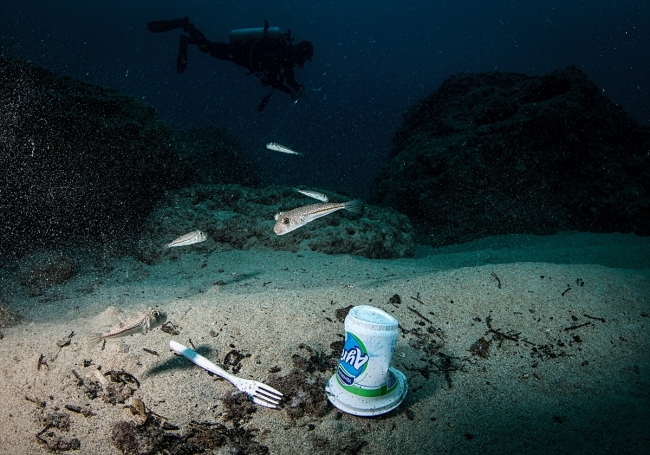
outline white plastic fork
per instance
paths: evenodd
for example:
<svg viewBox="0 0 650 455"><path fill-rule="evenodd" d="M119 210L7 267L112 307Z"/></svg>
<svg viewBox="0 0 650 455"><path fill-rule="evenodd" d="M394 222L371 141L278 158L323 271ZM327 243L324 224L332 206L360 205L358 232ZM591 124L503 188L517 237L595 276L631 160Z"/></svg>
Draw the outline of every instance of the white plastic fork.
<svg viewBox="0 0 650 455"><path fill-rule="evenodd" d="M283 394L275 389L258 381L243 379L229 373L193 350L175 341L170 340L169 345L170 349L176 353L183 356L197 365L229 381L241 391L247 394L255 404L271 408L276 408L282 398Z"/></svg>

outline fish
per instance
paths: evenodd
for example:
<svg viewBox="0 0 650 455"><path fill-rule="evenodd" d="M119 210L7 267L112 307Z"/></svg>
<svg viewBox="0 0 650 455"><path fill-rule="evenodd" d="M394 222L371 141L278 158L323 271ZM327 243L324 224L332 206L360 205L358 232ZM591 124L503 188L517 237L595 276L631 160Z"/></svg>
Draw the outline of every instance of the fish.
<svg viewBox="0 0 650 455"><path fill-rule="evenodd" d="M327 196L325 194L318 192L310 190L305 190L297 188L294 188L294 190L302 194L307 196L318 200L322 202L328 202L329 200Z"/></svg>
<svg viewBox="0 0 650 455"><path fill-rule="evenodd" d="M199 230L197 230L183 235L174 240L170 243L166 245L166 248L170 248L174 247L190 245L203 242L207 240L207 235Z"/></svg>
<svg viewBox="0 0 650 455"><path fill-rule="evenodd" d="M359 200L354 200L343 203L328 203L314 204L297 208L287 212L280 212L275 215L276 224L272 230L278 235L283 235L301 227L310 222L318 218L325 216L341 209L345 209L354 213L360 213L364 204Z"/></svg>
<svg viewBox="0 0 650 455"><path fill-rule="evenodd" d="M100 333L92 333L87 336L87 345L91 349L104 340L118 338L139 333L145 334L151 330L165 323L167 318L167 314L150 306L147 310L137 313L116 325L106 332Z"/></svg>
<svg viewBox="0 0 650 455"><path fill-rule="evenodd" d="M295 151L289 148L275 142L269 142L271 143L266 144L266 148L270 150L277 151L283 153L295 155L300 156L305 156L301 153Z"/></svg>

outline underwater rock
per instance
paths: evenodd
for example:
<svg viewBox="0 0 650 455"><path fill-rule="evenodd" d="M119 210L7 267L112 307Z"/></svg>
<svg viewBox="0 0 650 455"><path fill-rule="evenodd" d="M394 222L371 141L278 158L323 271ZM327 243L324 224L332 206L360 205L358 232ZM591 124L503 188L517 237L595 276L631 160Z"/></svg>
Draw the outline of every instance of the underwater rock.
<svg viewBox="0 0 650 455"><path fill-rule="evenodd" d="M180 187L187 181L197 181L190 162L179 158L180 143L171 130L164 126L154 109L130 97L109 89L63 77L26 62L0 58L0 167L4 176L0 181L0 250L16 255L77 236L94 239L116 238L134 231L167 189Z"/></svg>
<svg viewBox="0 0 650 455"><path fill-rule="evenodd" d="M257 189L236 185L195 185L171 192L161 201L143 229L139 245L138 259L148 264L160 261L164 255L177 255L182 247L167 251L162 247L181 234L199 229L208 235L207 241L188 247L200 251L209 251L217 248L236 249L267 249L293 251L309 250L332 254L351 254L372 258L394 258L412 256L414 247L412 227L407 217L392 209L365 205L361 214L355 214L342 210L316 220L286 235L278 236L273 231L274 215L281 210L285 211L318 202L287 187L275 186ZM331 192L326 192L333 202L344 201L349 199Z"/></svg>
<svg viewBox="0 0 650 455"><path fill-rule="evenodd" d="M572 66L542 76L496 72L477 74L458 74L449 78L434 92L410 108L395 135L389 161L371 187L371 203L392 207L409 216L415 228L417 242L438 246L464 242L485 236L516 233L549 234L564 230L576 230L594 232L634 232L640 235L650 235L650 188L646 184L650 169L650 129L641 127L619 106L607 99L582 71Z"/></svg>
<svg viewBox="0 0 650 455"><path fill-rule="evenodd" d="M24 286L30 296L42 295L44 291L55 285L64 284L75 276L75 265L69 257L57 251L40 251L28 255L22 258L20 262L18 275L20 283Z"/></svg>

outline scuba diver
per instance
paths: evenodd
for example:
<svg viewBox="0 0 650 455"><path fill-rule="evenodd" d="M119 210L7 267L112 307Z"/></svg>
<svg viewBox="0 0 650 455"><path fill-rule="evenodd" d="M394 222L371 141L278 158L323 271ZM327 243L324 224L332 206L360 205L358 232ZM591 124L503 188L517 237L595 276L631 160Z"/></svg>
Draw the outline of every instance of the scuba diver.
<svg viewBox="0 0 650 455"><path fill-rule="evenodd" d="M185 33L180 37L179 50L177 61L177 72L181 73L187 68L188 56L187 48L189 44L197 45L200 51L218 59L231 61L249 70L249 74L253 74L259 78L263 86L272 86L272 91L259 103L258 110L262 112L274 91L278 90L291 95L292 100L296 102L305 95L304 87L294 79L294 65L302 69L306 61L313 57L313 44L308 41L302 41L294 45L290 29L286 34L277 27L270 27L265 19L263 28L243 29L233 30L230 35L230 43L211 42L190 21L188 17L178 19L155 21L147 23L147 30L157 33L182 28Z"/></svg>

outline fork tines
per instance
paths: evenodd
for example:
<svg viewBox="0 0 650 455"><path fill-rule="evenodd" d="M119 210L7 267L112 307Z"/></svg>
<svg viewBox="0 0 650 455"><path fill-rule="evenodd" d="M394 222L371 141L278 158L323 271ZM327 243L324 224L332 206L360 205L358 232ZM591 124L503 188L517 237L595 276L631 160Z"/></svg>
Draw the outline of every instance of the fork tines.
<svg viewBox="0 0 650 455"><path fill-rule="evenodd" d="M261 387L260 385L252 396L254 403L271 408L276 408L279 404L282 398L283 394L276 390L268 386Z"/></svg>

